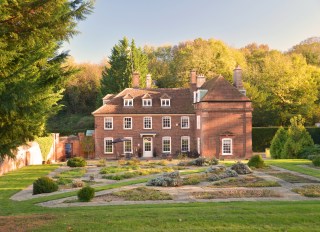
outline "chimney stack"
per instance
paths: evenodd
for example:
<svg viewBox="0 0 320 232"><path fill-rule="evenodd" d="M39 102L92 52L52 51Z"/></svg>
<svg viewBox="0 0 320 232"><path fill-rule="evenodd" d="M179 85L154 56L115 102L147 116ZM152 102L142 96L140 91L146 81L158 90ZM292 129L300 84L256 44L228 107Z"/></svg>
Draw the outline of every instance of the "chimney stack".
<svg viewBox="0 0 320 232"><path fill-rule="evenodd" d="M146 79L146 88L151 88L152 86L152 81L151 74L147 74Z"/></svg>
<svg viewBox="0 0 320 232"><path fill-rule="evenodd" d="M138 72L134 72L132 78L132 87L135 88L139 88L139 77L140 79L139 74Z"/></svg>
<svg viewBox="0 0 320 232"><path fill-rule="evenodd" d="M196 91L196 87L197 79L196 72L195 70L191 70L190 73L190 88L192 91Z"/></svg>
<svg viewBox="0 0 320 232"><path fill-rule="evenodd" d="M199 88L205 83L206 79L204 75L198 75L196 81L196 87Z"/></svg>
<svg viewBox="0 0 320 232"><path fill-rule="evenodd" d="M242 79L242 70L240 66L239 65L232 71L234 71L233 78L233 83L234 87L236 87L239 91L240 92L245 95L246 95L246 92L243 86Z"/></svg>

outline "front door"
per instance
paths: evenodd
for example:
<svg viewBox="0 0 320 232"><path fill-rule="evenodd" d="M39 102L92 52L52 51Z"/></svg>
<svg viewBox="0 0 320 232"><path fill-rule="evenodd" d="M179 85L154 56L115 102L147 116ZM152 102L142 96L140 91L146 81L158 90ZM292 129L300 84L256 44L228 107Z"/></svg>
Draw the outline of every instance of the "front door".
<svg viewBox="0 0 320 232"><path fill-rule="evenodd" d="M151 157L153 156L152 147L153 147L152 144L152 137L144 137L143 140L143 157Z"/></svg>

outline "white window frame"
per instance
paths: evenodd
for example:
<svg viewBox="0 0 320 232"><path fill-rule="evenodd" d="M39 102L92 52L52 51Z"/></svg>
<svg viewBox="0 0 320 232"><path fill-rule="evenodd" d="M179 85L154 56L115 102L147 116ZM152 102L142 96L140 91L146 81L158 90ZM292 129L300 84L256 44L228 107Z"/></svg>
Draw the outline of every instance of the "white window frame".
<svg viewBox="0 0 320 232"><path fill-rule="evenodd" d="M222 141L221 147L222 155L232 155L233 151L233 142L231 138L223 138ZM230 141L230 152L225 152L224 148L225 142L227 142L228 140L228 144Z"/></svg>
<svg viewBox="0 0 320 232"><path fill-rule="evenodd" d="M107 154L113 154L114 148L113 144L112 141L113 143L113 138L111 137L105 137L104 140L104 153ZM109 151L108 153L106 147L106 142L107 140L111 140L111 152Z"/></svg>
<svg viewBox="0 0 320 232"><path fill-rule="evenodd" d="M198 95L197 91L194 91L193 94L193 103L197 103L197 93Z"/></svg>
<svg viewBox="0 0 320 232"><path fill-rule="evenodd" d="M124 155L126 153L133 153L133 148L132 150L133 146L132 147L133 144L132 137L124 137L124 139L129 139L131 143L130 151L126 151L126 142L130 142L128 141L124 141L123 144L123 151Z"/></svg>
<svg viewBox="0 0 320 232"><path fill-rule="evenodd" d="M190 152L190 136L182 136L181 139L181 152ZM188 145L187 150L183 150L183 140L187 140L188 141Z"/></svg>
<svg viewBox="0 0 320 232"><path fill-rule="evenodd" d="M171 123L172 125L171 120L171 116L166 116L162 117L162 129L171 129ZM168 127L164 127L165 123L164 122L165 119L169 119L170 126Z"/></svg>
<svg viewBox="0 0 320 232"><path fill-rule="evenodd" d="M132 117L124 117L123 120L123 129L126 130L131 130L133 126L133 122ZM126 128L126 119L130 119L131 123L130 125L131 127L130 128Z"/></svg>
<svg viewBox="0 0 320 232"><path fill-rule="evenodd" d="M133 107L133 99L124 99L124 106L127 107Z"/></svg>
<svg viewBox="0 0 320 232"><path fill-rule="evenodd" d="M142 106L147 107L151 107L152 105L152 99L142 99Z"/></svg>
<svg viewBox="0 0 320 232"><path fill-rule="evenodd" d="M171 102L170 99L161 99L161 106L163 107L167 107L171 106Z"/></svg>
<svg viewBox="0 0 320 232"><path fill-rule="evenodd" d="M113 130L113 117L104 117L104 130ZM111 119L111 128L107 128L106 125L106 121L108 120Z"/></svg>
<svg viewBox="0 0 320 232"><path fill-rule="evenodd" d="M190 117L188 116L182 116L181 119L181 129L189 129L190 127ZM187 119L187 127L184 127L183 124L183 120L186 119Z"/></svg>
<svg viewBox="0 0 320 232"><path fill-rule="evenodd" d="M201 129L201 116L199 115L197 115L197 129Z"/></svg>
<svg viewBox="0 0 320 232"><path fill-rule="evenodd" d="M200 155L201 153L201 141L199 136L197 139L197 150Z"/></svg>
<svg viewBox="0 0 320 232"><path fill-rule="evenodd" d="M152 129L152 117L148 116L147 116L143 118L143 128L146 129ZM146 119L150 119L150 127L146 127L145 119L146 121Z"/></svg>
<svg viewBox="0 0 320 232"><path fill-rule="evenodd" d="M163 137L162 138L162 152L165 153L171 153L171 137L167 136ZM169 141L169 148L170 150L169 151L165 151L164 148L164 141Z"/></svg>

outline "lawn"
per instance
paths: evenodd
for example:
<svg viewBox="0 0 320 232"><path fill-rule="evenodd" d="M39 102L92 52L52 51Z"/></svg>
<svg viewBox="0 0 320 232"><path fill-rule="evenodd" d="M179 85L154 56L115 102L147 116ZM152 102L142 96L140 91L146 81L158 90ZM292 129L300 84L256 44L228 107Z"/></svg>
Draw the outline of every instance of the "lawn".
<svg viewBox="0 0 320 232"><path fill-rule="evenodd" d="M45 197L21 202L9 201L10 196L29 185L37 178L48 173L57 167L53 165L44 165L42 166L29 166L0 177L0 231L143 231L257 231L318 231L320 224L320 201L275 202L231 202L209 203L167 204L162 204L114 206L84 207L52 208L43 208L32 203L58 198L75 193L63 193L56 196ZM133 180L102 187L98 190L124 185L133 184Z"/></svg>

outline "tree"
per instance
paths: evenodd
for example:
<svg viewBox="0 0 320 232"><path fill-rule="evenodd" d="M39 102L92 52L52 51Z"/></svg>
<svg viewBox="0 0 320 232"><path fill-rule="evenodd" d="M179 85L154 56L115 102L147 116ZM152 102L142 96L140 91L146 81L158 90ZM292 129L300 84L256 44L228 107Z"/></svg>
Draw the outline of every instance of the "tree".
<svg viewBox="0 0 320 232"><path fill-rule="evenodd" d="M61 93L63 81L69 77L73 72L71 68L62 65L68 53L59 53L62 42L67 40L77 33L75 29L77 21L85 19L85 15L91 12L93 5L92 1L73 0L75 1L63 0L35 0L25 1L21 0L11 1L6 0L1 2L0 11L0 75L1 79L0 86L0 157L10 156L14 158L12 151L18 146L32 140L37 136L41 136L45 130L45 125L47 118L59 109L57 102L61 97Z"/></svg>
<svg viewBox="0 0 320 232"><path fill-rule="evenodd" d="M281 126L277 131L271 142L270 151L272 158L276 159L281 158L282 154L283 154L284 146L287 140L288 134L287 136L287 131Z"/></svg>
<svg viewBox="0 0 320 232"><path fill-rule="evenodd" d="M318 37L311 37L313 38L309 38L303 41L299 44L294 46L290 49L289 53L293 53L300 54L305 57L308 64L314 65L320 67L320 38Z"/></svg>
<svg viewBox="0 0 320 232"><path fill-rule="evenodd" d="M128 40L125 36L121 41L112 48L111 55L109 58L109 63L111 67L105 67L102 74L101 87L101 92L103 96L109 93L118 93L124 89L132 86L132 75L134 71L140 72L140 87L145 87L145 79L148 72L147 66L148 64L148 60L147 56L141 49L136 47L134 40L129 44Z"/></svg>
<svg viewBox="0 0 320 232"><path fill-rule="evenodd" d="M259 57L257 61L251 60L248 64L248 69L244 74L244 79L247 83L246 87L248 96L252 99L255 110L253 113L253 122L254 126L284 125L288 124L289 120L293 115L300 114L308 119L309 124L313 123L314 114L319 107L316 103L318 98L318 91L315 79L309 66L301 55L294 54L290 55L285 55L277 51L271 51Z"/></svg>
<svg viewBox="0 0 320 232"><path fill-rule="evenodd" d="M301 114L290 119L291 124L288 130L288 135L286 143L285 143L281 158L298 158L298 156L303 150L303 148L314 145L314 143L310 135L304 126L305 121L302 117Z"/></svg>

